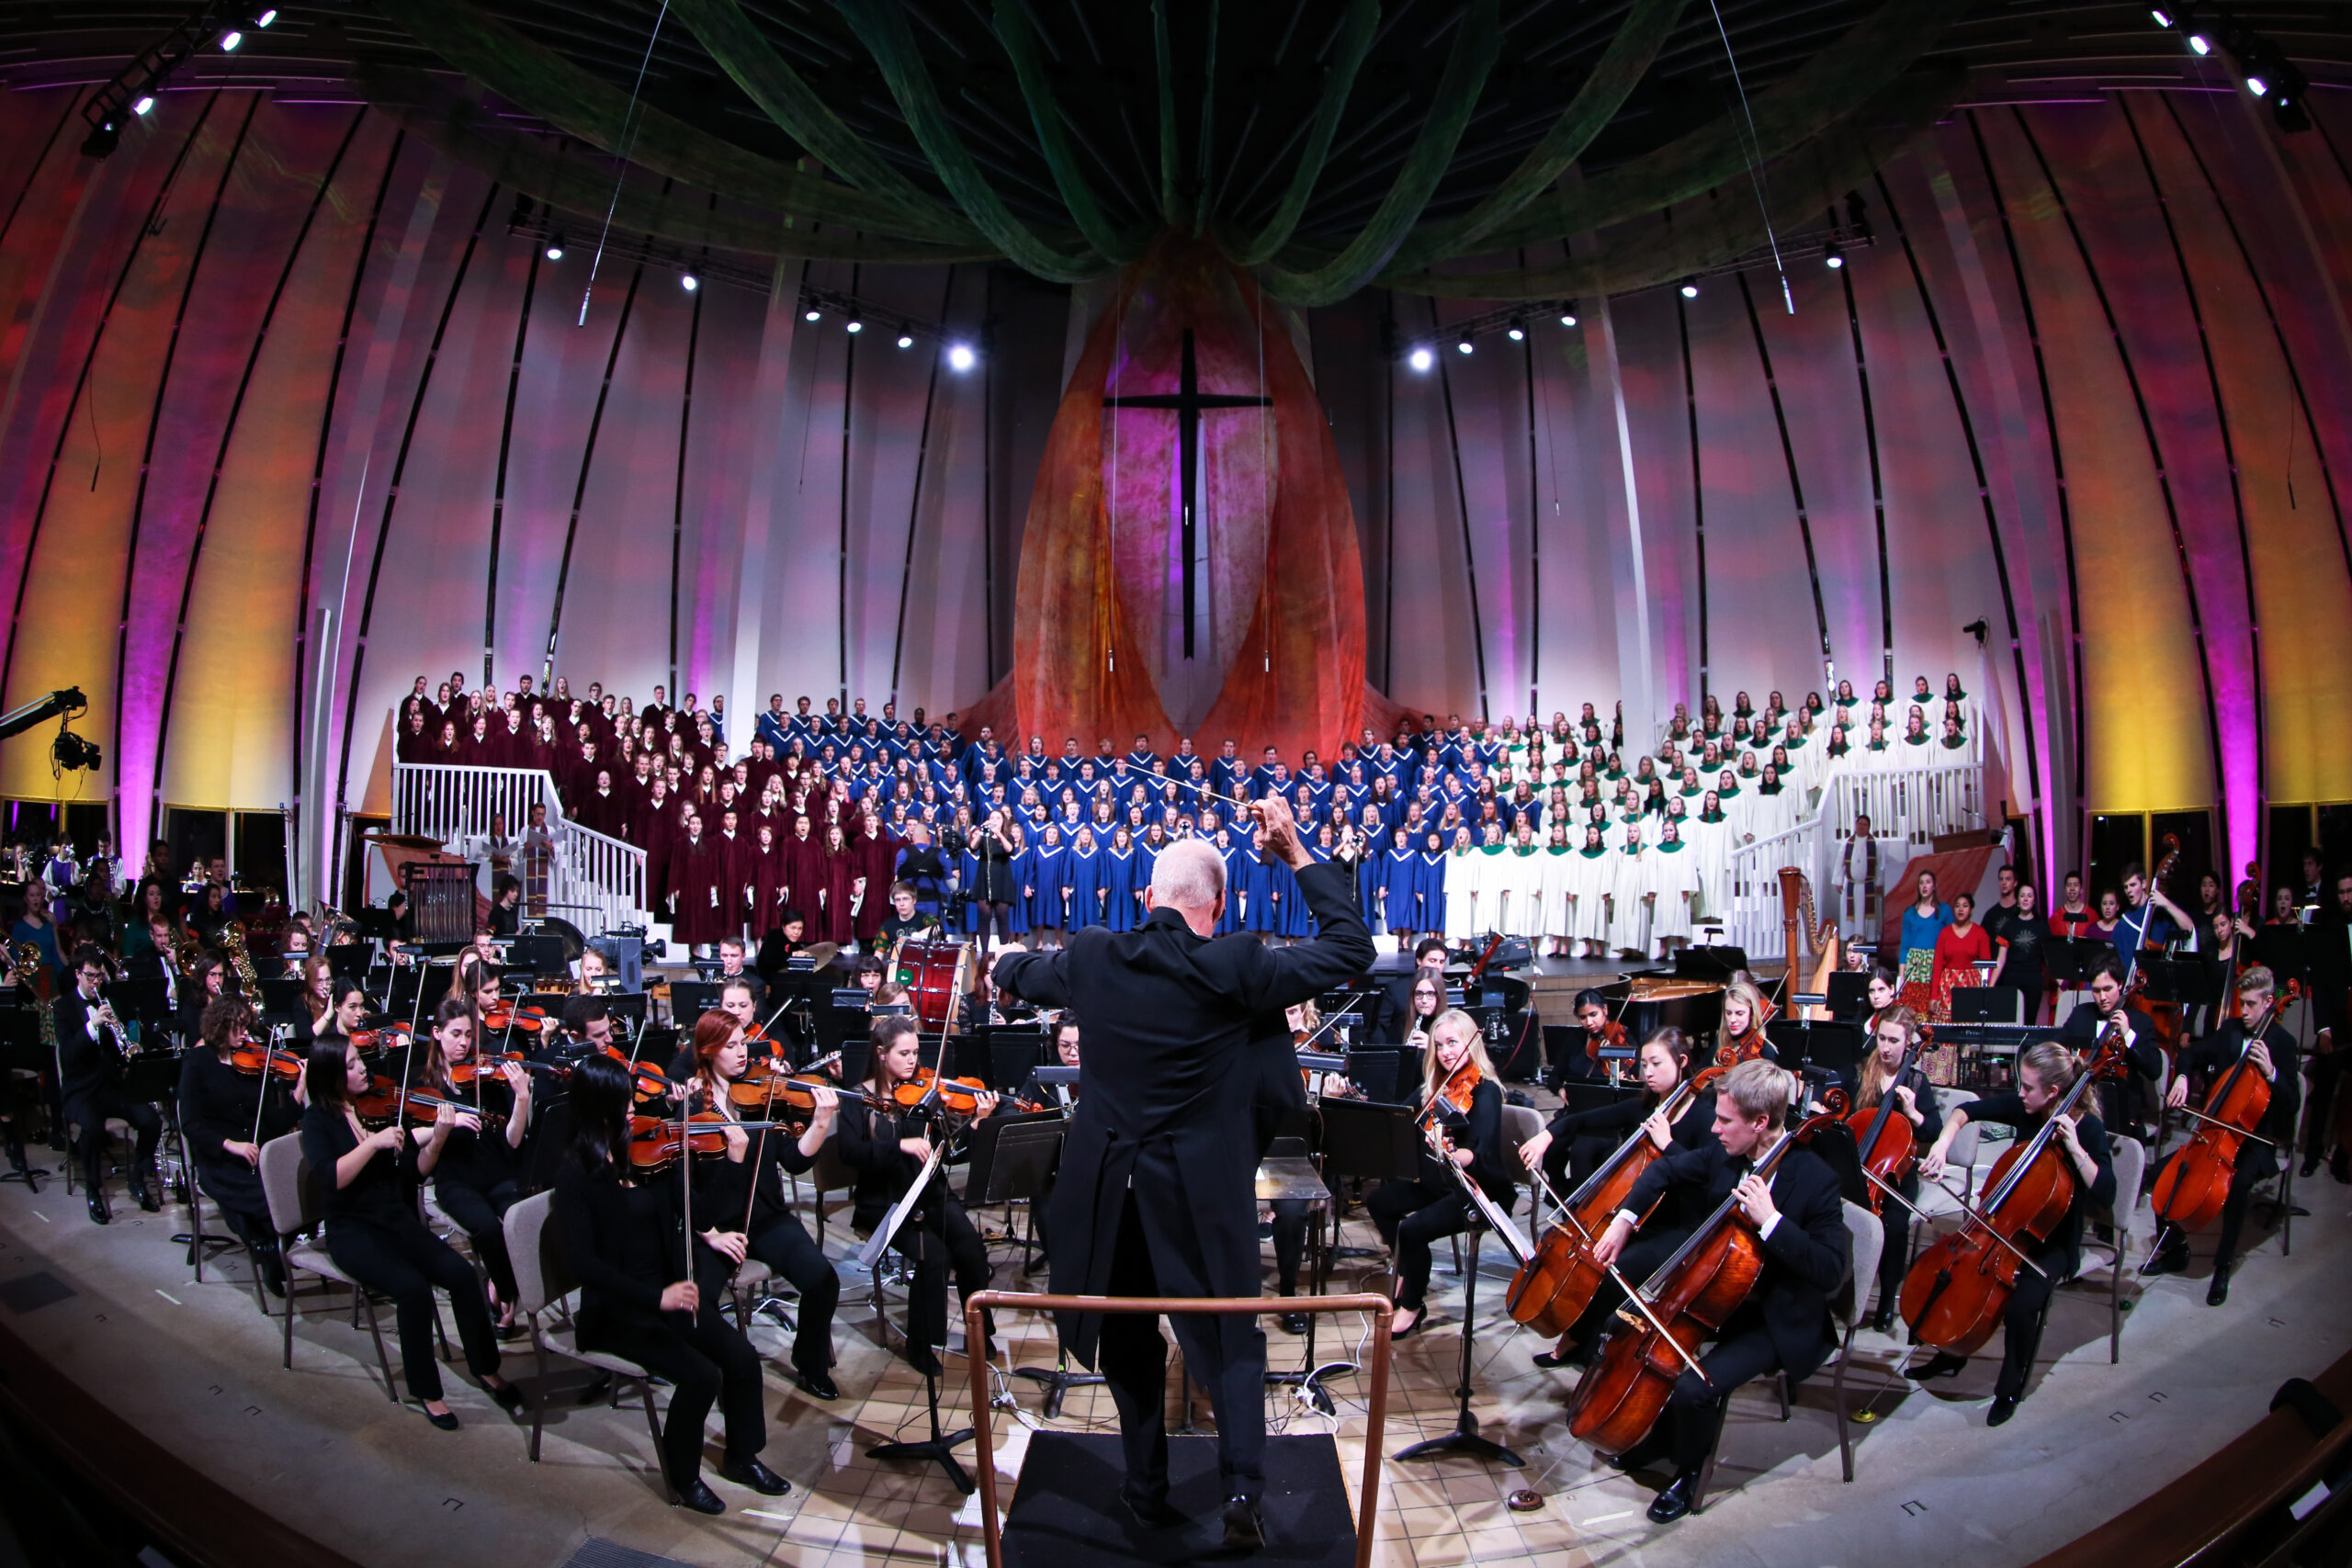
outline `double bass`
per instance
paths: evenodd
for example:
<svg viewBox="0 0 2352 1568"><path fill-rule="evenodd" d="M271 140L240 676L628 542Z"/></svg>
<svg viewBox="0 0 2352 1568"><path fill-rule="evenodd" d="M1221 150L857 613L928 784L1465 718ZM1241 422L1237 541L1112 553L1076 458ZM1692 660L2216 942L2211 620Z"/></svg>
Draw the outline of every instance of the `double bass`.
<svg viewBox="0 0 2352 1568"><path fill-rule="evenodd" d="M1512 1320L1555 1337L1566 1333L1590 1303L1606 1272L1593 1258L1590 1248L1610 1220L1623 1206L1634 1182L1661 1152L1649 1134L1646 1118L1559 1206L1559 1217L1542 1235L1532 1257L1518 1269L1506 1292L1506 1307ZM1652 1113L1670 1125L1690 1104L1734 1065L1724 1052L1713 1065L1679 1083Z"/></svg>
<svg viewBox="0 0 2352 1568"><path fill-rule="evenodd" d="M1735 1195L1728 1195L1619 1311L1628 1326L1611 1333L1601 1354L1581 1378L1568 1407L1570 1434L1605 1453L1625 1453L1651 1433L1680 1373L1689 1369L1704 1379L1696 1353L1747 1302L1767 1262L1761 1238ZM1751 1169L1752 1176L1769 1181L1786 1154L1839 1119L1845 1108L1841 1092L1831 1090L1825 1111L1783 1133Z"/></svg>
<svg viewBox="0 0 2352 1568"><path fill-rule="evenodd" d="M2088 1067L2082 1071L2031 1139L2003 1153L1992 1169L1982 1208L1968 1209L1962 1224L1921 1253L1905 1280L1898 1310L1918 1342L1959 1356L1972 1354L1985 1343L2002 1320L2020 1267L2033 1267L2026 1254L2061 1224L2076 1197L2077 1175L2054 1136L2059 1118L2072 1116L2093 1082L2123 1077L2128 1064L2116 1024L2109 1024Z"/></svg>
<svg viewBox="0 0 2352 1568"><path fill-rule="evenodd" d="M2211 1088L2202 1111L2186 1112L2198 1123L2188 1142L2170 1157L2154 1184L2150 1200L2157 1221L2184 1232L2202 1229L2218 1218L2227 1196L2244 1144L2260 1123L2271 1102L2274 1086L2249 1062L2250 1047L2276 1014L2276 998L2260 1015L2242 1025L2248 1048Z"/></svg>

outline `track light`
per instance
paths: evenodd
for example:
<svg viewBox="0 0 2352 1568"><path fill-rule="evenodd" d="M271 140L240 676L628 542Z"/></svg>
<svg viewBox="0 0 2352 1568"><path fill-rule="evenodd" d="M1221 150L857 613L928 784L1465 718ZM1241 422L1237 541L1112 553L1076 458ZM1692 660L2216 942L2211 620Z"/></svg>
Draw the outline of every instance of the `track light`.
<svg viewBox="0 0 2352 1568"><path fill-rule="evenodd" d="M1841 269L1845 264L1841 250L1835 240L1826 243L1824 258L1826 265L1831 269Z"/></svg>
<svg viewBox="0 0 2352 1568"><path fill-rule="evenodd" d="M2201 57L2210 55L2211 49L2211 42L2201 34L2189 34L2187 39L2188 46L2192 52Z"/></svg>
<svg viewBox="0 0 2352 1568"><path fill-rule="evenodd" d="M220 45L224 52L232 52L238 49L243 41L243 33L235 28L223 33L220 40Z"/></svg>
<svg viewBox="0 0 2352 1568"><path fill-rule="evenodd" d="M2267 97L2268 94L2268 88L2263 78L2258 75L2250 75L2245 78L2245 85L2248 91L2258 98Z"/></svg>
<svg viewBox="0 0 2352 1568"><path fill-rule="evenodd" d="M1455 345L1457 352L1464 355L1471 355L1474 351L1474 345L1471 340L1465 336L1458 341Z"/></svg>
<svg viewBox="0 0 2352 1568"><path fill-rule="evenodd" d="M1700 290L1695 277L1687 276L1679 284L1679 291L1682 298L1689 299L1697 298Z"/></svg>
<svg viewBox="0 0 2352 1568"><path fill-rule="evenodd" d="M143 117L152 111L155 102L154 96L149 93L142 93L134 99L130 107L134 115Z"/></svg>
<svg viewBox="0 0 2352 1568"><path fill-rule="evenodd" d="M859 319L853 317L845 324L845 331L853 335L861 333L863 329L863 323Z"/></svg>
<svg viewBox="0 0 2352 1568"><path fill-rule="evenodd" d="M544 253L547 260L550 262L560 262L565 253L564 236L560 231L552 237Z"/></svg>
<svg viewBox="0 0 2352 1568"><path fill-rule="evenodd" d="M813 307L807 310L804 313L804 320L810 322L819 321L821 318L820 310Z"/></svg>
<svg viewBox="0 0 2352 1568"><path fill-rule="evenodd" d="M255 17L254 25L256 28L267 28L277 18L278 12L274 7L266 9Z"/></svg>
<svg viewBox="0 0 2352 1568"><path fill-rule="evenodd" d="M690 272L683 275L681 278L681 286L686 292L694 292L698 289L699 282L698 277L694 274Z"/></svg>
<svg viewBox="0 0 2352 1568"><path fill-rule="evenodd" d="M1424 346L1417 346L1410 353L1408 359L1409 367L1416 372L1426 373L1432 367L1433 356L1430 349Z"/></svg>
<svg viewBox="0 0 2352 1568"><path fill-rule="evenodd" d="M947 356L950 368L959 373L967 372L976 364L977 356L973 349L966 344L958 343L950 346Z"/></svg>
<svg viewBox="0 0 2352 1568"><path fill-rule="evenodd" d="M1515 320L1510 325L1507 334L1510 340L1515 342L1522 341L1526 335L1524 327L1522 323Z"/></svg>
<svg viewBox="0 0 2352 1568"><path fill-rule="evenodd" d="M2173 17L2163 8L2159 7L2152 10L2151 14L2156 25L2162 28L2168 28L2173 26Z"/></svg>
<svg viewBox="0 0 2352 1568"><path fill-rule="evenodd" d="M915 340L910 334L902 333L896 339L896 346L899 349L903 350L910 348L913 344Z"/></svg>

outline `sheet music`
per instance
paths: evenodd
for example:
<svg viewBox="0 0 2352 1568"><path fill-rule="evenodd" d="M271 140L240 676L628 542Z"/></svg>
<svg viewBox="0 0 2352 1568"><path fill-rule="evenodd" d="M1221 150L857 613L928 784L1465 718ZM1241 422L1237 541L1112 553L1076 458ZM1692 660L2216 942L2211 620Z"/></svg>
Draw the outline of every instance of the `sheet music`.
<svg viewBox="0 0 2352 1568"><path fill-rule="evenodd" d="M858 1263L870 1270L891 1244L907 1217L921 1201L944 1156L945 1140L933 1142L932 1151L916 1179L860 1249L857 1258Z"/></svg>

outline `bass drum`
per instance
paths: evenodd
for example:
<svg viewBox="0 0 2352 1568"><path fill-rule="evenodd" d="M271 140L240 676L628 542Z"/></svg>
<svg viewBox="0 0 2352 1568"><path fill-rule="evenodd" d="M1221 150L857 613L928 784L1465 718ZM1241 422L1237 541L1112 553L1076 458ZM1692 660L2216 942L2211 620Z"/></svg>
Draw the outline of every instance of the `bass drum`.
<svg viewBox="0 0 2352 1568"><path fill-rule="evenodd" d="M906 989L914 1017L926 1032L947 1033L961 1029L961 1002L972 992L976 975L972 945L961 942L903 940L894 953L890 967L893 979Z"/></svg>

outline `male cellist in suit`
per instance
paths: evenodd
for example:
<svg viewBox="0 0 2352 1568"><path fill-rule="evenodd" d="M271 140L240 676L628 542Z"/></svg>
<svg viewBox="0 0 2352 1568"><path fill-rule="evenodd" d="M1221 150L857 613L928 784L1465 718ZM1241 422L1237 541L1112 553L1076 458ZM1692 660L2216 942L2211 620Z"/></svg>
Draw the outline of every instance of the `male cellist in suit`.
<svg viewBox="0 0 2352 1568"><path fill-rule="evenodd" d="M1296 1071L1287 1037L1252 1029L1253 1019L1310 998L1363 973L1375 955L1345 870L1313 859L1285 803L1272 796L1252 809L1265 829L1267 852L1290 865L1320 933L1313 941L1274 950L1242 933L1212 938L1225 904L1224 863L1211 843L1178 841L1156 861L1141 928L1125 933L1088 927L1053 953L1005 953L992 970L1000 988L1043 1007L1075 1008L1087 1019L1082 1092L1063 1148L1052 1205L1052 1287L1057 1293L1236 1297L1260 1294L1251 1111L1260 1080L1256 1054L1278 1051ZM1217 1422L1226 1551L1250 1551L1261 1544L1264 1334L1250 1316L1177 1316L1173 1321L1190 1374L1209 1390ZM1071 1359L1091 1367L1097 1353L1120 1414L1126 1472L1120 1497L1143 1526L1170 1529L1183 1521L1167 1501L1166 1343L1150 1316L1067 1317L1057 1325Z"/></svg>
<svg viewBox="0 0 2352 1568"><path fill-rule="evenodd" d="M1690 1513L1703 1465L1718 1437L1727 1396L1742 1383L1781 1369L1794 1385L1817 1369L1836 1341L1828 1301L1845 1279L1851 1251L1837 1178L1828 1165L1803 1146L1785 1153L1768 1179L1756 1178L1751 1168L1779 1139L1788 1114L1793 1077L1760 1058L1734 1066L1717 1087L1713 1144L1667 1150L1645 1169L1593 1247L1597 1261L1614 1264L1642 1220L1673 1188L1713 1207L1734 1198L1761 1238L1765 1259L1761 1276L1699 1362L1705 1379L1687 1370L1679 1378L1650 1436L1609 1462L1629 1472L1669 1458L1676 1472L1647 1510L1653 1523L1669 1523Z"/></svg>
<svg viewBox="0 0 2352 1568"><path fill-rule="evenodd" d="M2181 1050L2166 1098L2175 1110L2187 1106L2192 1073L2214 1084L2243 1059L2247 1071L2257 1072L2271 1085L2269 1103L2255 1129L2256 1137L2241 1143L2221 1213L2213 1273L2206 1299L2210 1306L2223 1304L2245 1214L2256 1185L2279 1175L2281 1152L2290 1146L2298 1120L2301 1089L2296 1043L2274 1010L2275 981L2269 969L2256 964L2239 976L2240 1017L2226 1021L2213 1034ZM2188 1239L2179 1226L2164 1224L2141 1271L2146 1277L2182 1271L2189 1261Z"/></svg>

